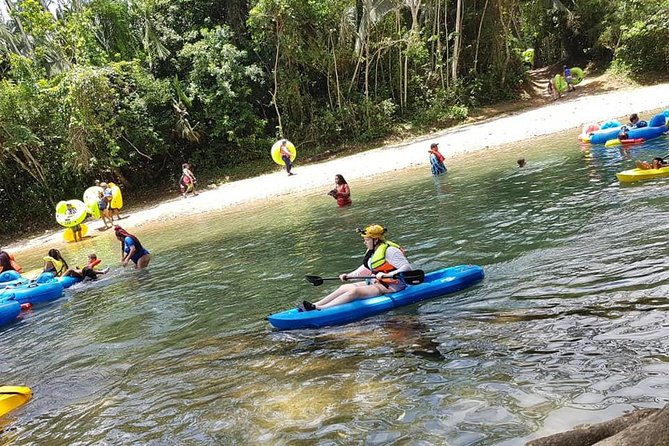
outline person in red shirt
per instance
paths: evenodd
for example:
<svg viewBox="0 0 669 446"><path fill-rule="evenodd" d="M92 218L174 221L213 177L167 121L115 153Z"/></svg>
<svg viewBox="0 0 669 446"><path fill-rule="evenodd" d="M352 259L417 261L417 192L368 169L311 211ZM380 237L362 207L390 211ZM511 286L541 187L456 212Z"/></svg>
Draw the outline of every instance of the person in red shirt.
<svg viewBox="0 0 669 446"><path fill-rule="evenodd" d="M347 182L341 174L337 174L335 177L335 188L331 190L328 194L329 195L336 199L338 207L345 207L351 205L352 201L350 197L350 189Z"/></svg>
<svg viewBox="0 0 669 446"><path fill-rule="evenodd" d="M434 176L440 175L447 172L447 169L444 163L444 156L439 152L438 147L438 143L432 143L428 152L430 157L431 171Z"/></svg>

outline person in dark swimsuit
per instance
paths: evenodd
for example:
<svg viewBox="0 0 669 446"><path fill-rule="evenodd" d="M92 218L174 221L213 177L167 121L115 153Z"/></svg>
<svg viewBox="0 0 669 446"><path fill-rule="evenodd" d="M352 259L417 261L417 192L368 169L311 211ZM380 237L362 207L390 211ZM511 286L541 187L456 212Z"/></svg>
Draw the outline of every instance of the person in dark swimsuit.
<svg viewBox="0 0 669 446"><path fill-rule="evenodd" d="M119 226L115 226L115 237L121 242L122 258L121 260L124 267L132 260L135 264L137 269L142 269L148 266L151 258L149 251L144 248L138 238L125 230Z"/></svg>

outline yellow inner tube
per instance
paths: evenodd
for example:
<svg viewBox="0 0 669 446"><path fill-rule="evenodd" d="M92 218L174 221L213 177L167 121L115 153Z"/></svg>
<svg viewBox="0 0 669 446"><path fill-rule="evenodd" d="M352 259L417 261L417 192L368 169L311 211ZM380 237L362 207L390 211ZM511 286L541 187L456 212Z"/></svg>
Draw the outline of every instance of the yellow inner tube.
<svg viewBox="0 0 669 446"><path fill-rule="evenodd" d="M56 206L55 214L57 222L64 227L72 227L82 223L88 217L88 208L81 200L68 200L66 201L60 201Z"/></svg>
<svg viewBox="0 0 669 446"><path fill-rule="evenodd" d="M277 140L273 145L271 149L271 156L274 162L284 167L285 163L281 157L280 150L281 144L283 140ZM295 160L297 153L294 145L288 140L286 145L291 154L290 158L291 162Z"/></svg>

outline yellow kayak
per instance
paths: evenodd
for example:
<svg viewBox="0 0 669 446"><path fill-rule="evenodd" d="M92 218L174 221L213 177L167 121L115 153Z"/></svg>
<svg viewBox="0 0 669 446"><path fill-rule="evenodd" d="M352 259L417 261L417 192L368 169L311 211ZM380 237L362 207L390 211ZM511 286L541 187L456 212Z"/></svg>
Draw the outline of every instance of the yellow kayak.
<svg viewBox="0 0 669 446"><path fill-rule="evenodd" d="M32 396L32 392L29 387L17 386L0 386L0 417L20 407L29 401Z"/></svg>
<svg viewBox="0 0 669 446"><path fill-rule="evenodd" d="M669 176L669 166L658 169L641 169L637 168L620 172L616 174L617 177L620 182L632 182L649 179Z"/></svg>

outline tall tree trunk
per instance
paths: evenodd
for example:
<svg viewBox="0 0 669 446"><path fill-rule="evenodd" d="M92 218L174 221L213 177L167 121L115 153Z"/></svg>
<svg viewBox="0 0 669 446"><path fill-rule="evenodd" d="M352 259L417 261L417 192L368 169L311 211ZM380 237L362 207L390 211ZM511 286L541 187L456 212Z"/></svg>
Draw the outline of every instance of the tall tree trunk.
<svg viewBox="0 0 669 446"><path fill-rule="evenodd" d="M504 51L505 55L501 71L502 76L501 81L502 86L504 86L506 79L506 74L508 65L510 61L511 55L509 44L509 26L506 22L505 24L503 7L501 3L498 3L499 19L501 26L501 30L503 31L502 38L502 43L504 46Z"/></svg>
<svg viewBox="0 0 669 446"><path fill-rule="evenodd" d="M475 48L475 52L473 66L473 72L476 73L477 71L478 58L480 41L483 23L485 18L485 15L488 4L488 0L486 0L481 16L480 22L479 24L477 36Z"/></svg>
<svg viewBox="0 0 669 446"><path fill-rule="evenodd" d="M404 111L405 105L403 90L403 63L402 50L400 46L398 46L398 64L397 62L398 70L398 83L397 81L400 104L400 109ZM399 39L401 37L401 19L400 12L396 10L396 33Z"/></svg>
<svg viewBox="0 0 669 446"><path fill-rule="evenodd" d="M364 78L365 100L365 111L367 120L368 130L371 126L371 123L369 117L370 102L369 101L369 68L370 64L369 57L369 41L367 41L364 48L365 56L365 74Z"/></svg>
<svg viewBox="0 0 669 446"><path fill-rule="evenodd" d="M336 93L337 107L341 109L341 91L338 73L336 53L336 46L333 38L330 32L330 39L332 47L332 54L334 66L334 70L336 87Z"/></svg>
<svg viewBox="0 0 669 446"><path fill-rule="evenodd" d="M448 24L448 0L444 0L444 16L445 38L445 43L446 59L442 65L446 66L445 75L446 88L449 89L450 87L450 80L448 66L449 61L450 57L450 40Z"/></svg>
<svg viewBox="0 0 669 446"><path fill-rule="evenodd" d="M277 117L277 125L279 134L282 139L284 135L283 129L280 110L278 104L278 91L279 87L278 80L278 66L280 54L280 47L281 25L279 20L277 18L276 23L276 39L275 58L273 72L273 78L274 88L272 92L271 91L272 102L274 106Z"/></svg>
<svg viewBox="0 0 669 446"><path fill-rule="evenodd" d="M458 76L458 71L459 55L461 43L462 23L463 18L462 15L463 4L463 0L457 0L456 9L455 37L453 48L452 73L451 74L453 81L457 80Z"/></svg>
<svg viewBox="0 0 669 446"><path fill-rule="evenodd" d="M412 22L411 31L418 34L419 28L418 16L420 9L421 0L405 0L405 4L409 7L411 14L412 18Z"/></svg>

